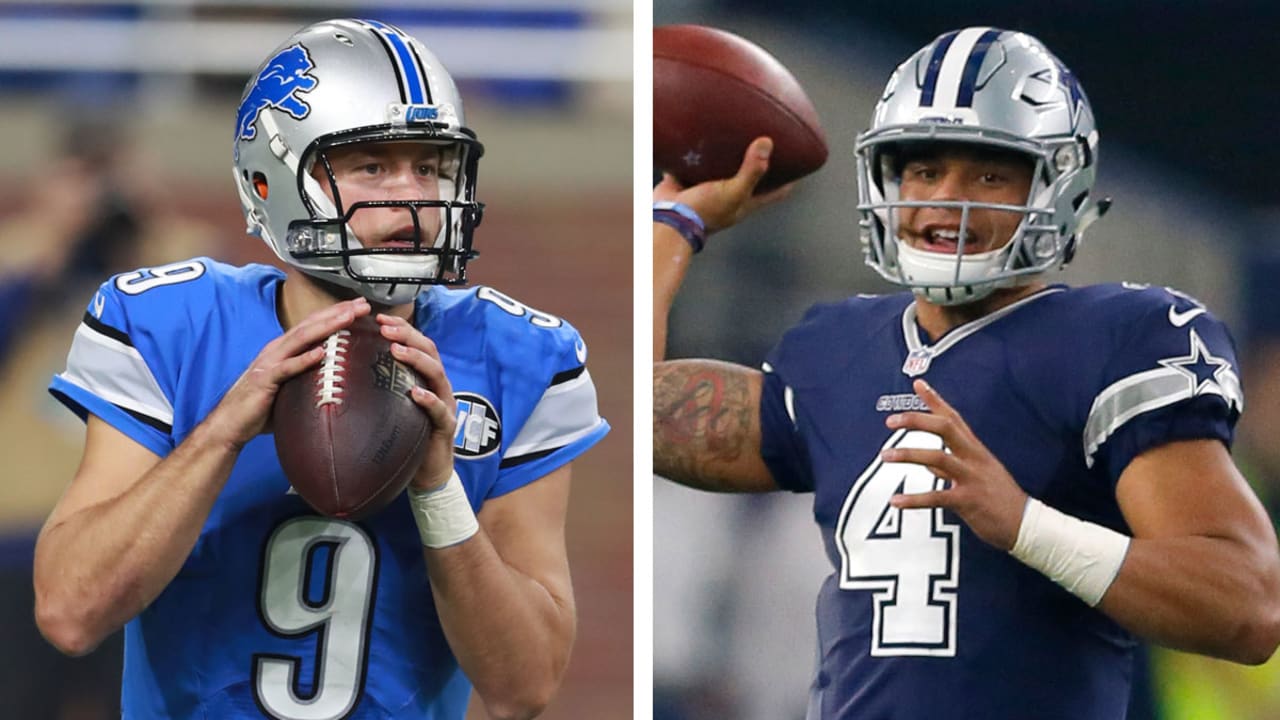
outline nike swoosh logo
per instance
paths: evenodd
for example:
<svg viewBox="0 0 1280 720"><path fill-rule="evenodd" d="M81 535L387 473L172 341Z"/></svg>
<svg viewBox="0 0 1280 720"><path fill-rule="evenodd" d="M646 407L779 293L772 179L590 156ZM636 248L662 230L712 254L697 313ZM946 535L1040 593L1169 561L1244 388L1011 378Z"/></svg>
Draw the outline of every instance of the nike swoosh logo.
<svg viewBox="0 0 1280 720"><path fill-rule="evenodd" d="M1197 316L1206 312L1205 308L1195 308L1182 313L1177 312L1175 306L1170 306L1168 314L1168 321L1175 327L1183 327Z"/></svg>
<svg viewBox="0 0 1280 720"><path fill-rule="evenodd" d="M575 351L579 362L585 363L586 357L586 351L585 344L579 339L575 344Z"/></svg>
<svg viewBox="0 0 1280 720"><path fill-rule="evenodd" d="M100 320L105 306L105 300L101 293L95 295L93 305L94 315Z"/></svg>

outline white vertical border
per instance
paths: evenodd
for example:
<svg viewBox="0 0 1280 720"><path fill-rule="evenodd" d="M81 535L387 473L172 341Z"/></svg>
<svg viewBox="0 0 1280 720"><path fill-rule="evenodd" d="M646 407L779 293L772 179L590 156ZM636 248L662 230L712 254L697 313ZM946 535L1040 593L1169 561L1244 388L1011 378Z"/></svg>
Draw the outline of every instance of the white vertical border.
<svg viewBox="0 0 1280 720"><path fill-rule="evenodd" d="M633 551L633 688L634 718L653 718L653 504L652 433L645 429L652 426L653 381L652 288L653 267L651 206L652 202L652 85L653 81L652 44L653 11L652 0L634 0L633 131L633 167L635 187L633 247L634 288L633 325L634 347L634 396Z"/></svg>

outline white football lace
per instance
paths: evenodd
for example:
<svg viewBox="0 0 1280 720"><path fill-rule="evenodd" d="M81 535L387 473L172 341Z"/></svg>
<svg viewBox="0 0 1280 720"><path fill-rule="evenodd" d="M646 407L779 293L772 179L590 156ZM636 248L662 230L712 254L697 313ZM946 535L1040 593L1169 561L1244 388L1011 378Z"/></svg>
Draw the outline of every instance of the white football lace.
<svg viewBox="0 0 1280 720"><path fill-rule="evenodd" d="M329 336L324 343L325 352L317 382L317 408L329 404L342 404L342 383L344 379L345 357L347 350L349 331L344 329Z"/></svg>

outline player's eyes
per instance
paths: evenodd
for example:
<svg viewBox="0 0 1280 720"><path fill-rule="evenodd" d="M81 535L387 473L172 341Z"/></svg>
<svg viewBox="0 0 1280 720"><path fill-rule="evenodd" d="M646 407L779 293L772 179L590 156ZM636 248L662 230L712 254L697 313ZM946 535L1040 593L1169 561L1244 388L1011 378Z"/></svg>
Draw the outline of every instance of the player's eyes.
<svg viewBox="0 0 1280 720"><path fill-rule="evenodd" d="M925 165L913 165L907 167L904 175L908 178L927 181L936 179L938 175L936 168Z"/></svg>
<svg viewBox="0 0 1280 720"><path fill-rule="evenodd" d="M418 166L418 171L420 175L429 176L438 174L438 165L425 163Z"/></svg>

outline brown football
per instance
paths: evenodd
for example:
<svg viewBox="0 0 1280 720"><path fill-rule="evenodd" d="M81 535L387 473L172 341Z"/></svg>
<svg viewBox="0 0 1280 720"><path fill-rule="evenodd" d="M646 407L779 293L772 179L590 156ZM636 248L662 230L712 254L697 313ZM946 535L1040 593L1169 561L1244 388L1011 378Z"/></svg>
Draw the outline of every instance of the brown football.
<svg viewBox="0 0 1280 720"><path fill-rule="evenodd" d="M423 459L431 423L425 411L413 402L409 391L421 381L412 369L392 357L390 342L381 336L378 324L372 317L364 317L325 340L325 357L321 364L285 382L276 393L272 419L277 454L283 470L298 495L321 514L346 519L362 519L385 506L406 488Z"/></svg>
<svg viewBox="0 0 1280 720"><path fill-rule="evenodd" d="M798 81L775 57L751 42L724 30L695 25L670 25L653 28L654 137L654 166L675 176L685 186L733 176L741 164L746 148L755 137L768 136L775 142L769 170L756 189L762 193L816 171L825 163L829 149L815 108Z"/></svg>

